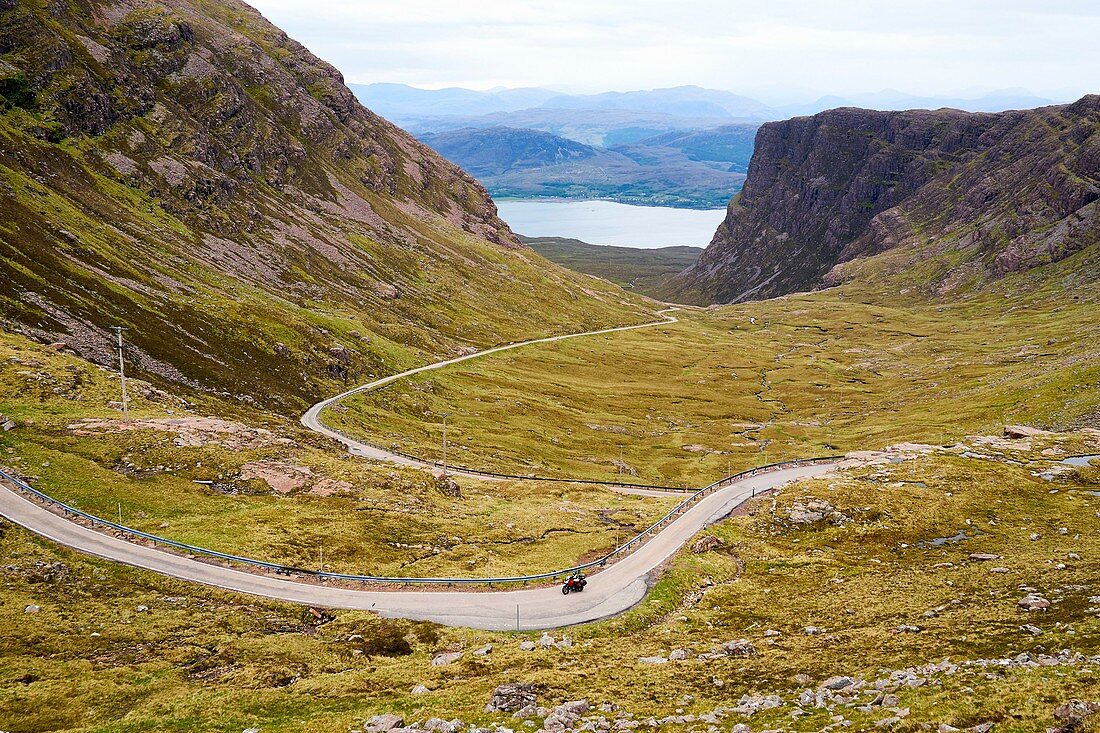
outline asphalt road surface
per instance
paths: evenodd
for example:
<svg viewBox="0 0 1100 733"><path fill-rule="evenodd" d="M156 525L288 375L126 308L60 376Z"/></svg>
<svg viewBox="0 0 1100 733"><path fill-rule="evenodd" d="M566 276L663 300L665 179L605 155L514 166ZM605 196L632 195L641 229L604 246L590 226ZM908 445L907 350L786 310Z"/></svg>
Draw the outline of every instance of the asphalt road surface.
<svg viewBox="0 0 1100 733"><path fill-rule="evenodd" d="M384 616L433 621L449 625L498 630L525 630L555 628L609 617L627 610L642 600L658 568L700 530L724 517L755 492L773 488L800 478L819 475L831 469L827 464L777 470L741 480L702 499L635 552L591 577L585 591L563 596L558 586L514 590L438 592L424 590L364 591L304 583L272 576L249 573L121 540L67 520L5 487L0 490L0 515L59 544L100 557L206 585L274 599L322 607L373 610Z"/></svg>
<svg viewBox="0 0 1100 733"><path fill-rule="evenodd" d="M433 621L449 625L498 630L525 630L555 628L609 617L631 608L643 599L661 565L702 529L723 518L754 494L804 477L817 476L832 469L828 464L783 469L744 478L703 498L631 554L591 576L585 591L564 596L558 586L478 591L386 590L362 590L310 583L233 569L227 565L193 559L116 538L63 518L0 483L0 515L59 544L103 558L209 586L280 600L322 607L372 610L384 616ZM302 418L303 425L344 443L353 454L423 468L435 466L361 443L325 427L318 418L323 409L352 394L375 389L409 375L531 344L658 326L677 321L666 314L662 321L533 340L499 347L413 369L366 384L314 405Z"/></svg>

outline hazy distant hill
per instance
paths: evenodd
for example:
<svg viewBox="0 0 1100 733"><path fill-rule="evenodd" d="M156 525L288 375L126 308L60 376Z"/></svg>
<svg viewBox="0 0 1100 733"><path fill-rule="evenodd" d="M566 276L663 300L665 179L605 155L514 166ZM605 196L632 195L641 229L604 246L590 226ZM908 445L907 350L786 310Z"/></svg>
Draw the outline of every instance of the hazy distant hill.
<svg viewBox="0 0 1100 733"><path fill-rule="evenodd" d="M645 139L633 144L617 146L616 150L640 162L653 155L653 151L660 149L677 150L689 160L730 164L728 170L732 172L746 172L753 152L754 141L758 126L754 124L734 124L706 130L696 130L684 132L672 132Z"/></svg>
<svg viewBox="0 0 1100 733"><path fill-rule="evenodd" d="M400 120L412 116L474 116L500 112L507 112L539 106L550 99L559 95L555 92L539 88L517 88L482 91L453 87L435 90L421 89L403 84L383 83L348 85L360 102L377 113L395 120Z"/></svg>
<svg viewBox="0 0 1100 733"><path fill-rule="evenodd" d="M653 112L685 117L737 118L763 121L775 118L776 112L758 100L724 91L706 89L695 86L682 86L678 87L644 91L612 92L589 95L560 95L548 99L542 106L548 108L581 110L608 109Z"/></svg>
<svg viewBox="0 0 1100 733"><path fill-rule="evenodd" d="M524 198L541 197L612 200L627 203L703 208L722 208L732 191L739 190L751 150L752 126L733 126L726 136L713 135L705 140L701 136L676 133L668 139L657 137L651 145L644 142L612 149L590 146L546 132L504 127L459 130L419 136L421 140L451 161L476 176L494 196ZM748 151L742 148L747 137ZM693 158L689 150L700 153Z"/></svg>

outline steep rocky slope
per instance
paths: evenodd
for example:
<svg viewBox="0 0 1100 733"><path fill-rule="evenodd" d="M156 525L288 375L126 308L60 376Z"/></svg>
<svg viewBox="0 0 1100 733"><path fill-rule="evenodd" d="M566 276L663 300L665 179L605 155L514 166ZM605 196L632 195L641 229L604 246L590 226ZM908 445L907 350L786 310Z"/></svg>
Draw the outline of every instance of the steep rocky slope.
<svg viewBox="0 0 1100 733"><path fill-rule="evenodd" d="M1094 251L1100 231L1100 96L1087 96L1074 104L994 114L975 114L953 110L886 112L842 108L760 127L747 181L699 263L677 277L666 296L688 302L725 302L771 297L882 271L844 264L890 250L898 250L886 271L914 273L919 284L939 294L973 286L1063 259L1088 249L1092 273L1100 270Z"/></svg>
<svg viewBox="0 0 1100 733"><path fill-rule="evenodd" d="M462 171L358 103L337 72L237 0L185 0L64 3L0 0L0 325L48 341L63 341L84 356L104 362L111 357L109 325L128 325L134 366L149 375L294 407L343 381L462 348L545 332L635 319L637 310L606 288L549 264L517 242L482 187Z"/></svg>

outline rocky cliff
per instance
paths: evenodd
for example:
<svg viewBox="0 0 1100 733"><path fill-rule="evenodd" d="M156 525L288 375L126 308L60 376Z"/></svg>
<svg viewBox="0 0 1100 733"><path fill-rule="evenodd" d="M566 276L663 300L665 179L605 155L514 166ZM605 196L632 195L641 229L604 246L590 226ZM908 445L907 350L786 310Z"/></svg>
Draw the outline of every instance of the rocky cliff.
<svg viewBox="0 0 1100 733"><path fill-rule="evenodd" d="M892 264L893 270L921 268L921 284L941 293L982 283L1065 258L1095 245L1100 234L1100 96L1087 96L1075 104L993 114L975 114L952 110L885 112L846 108L761 126L746 183L698 264L678 275L666 296L690 303L727 302L770 297L842 281L861 269L844 265L891 249L906 253Z"/></svg>
<svg viewBox="0 0 1100 733"><path fill-rule="evenodd" d="M237 0L183 0L68 3L0 0L0 325L43 340L62 341L83 355L104 361L111 357L108 325L129 325L136 369L203 387L299 403L331 388L322 382L392 368L394 363L547 330L621 320L630 313L610 292L546 263L517 242L483 188L461 170L359 104L336 71Z"/></svg>

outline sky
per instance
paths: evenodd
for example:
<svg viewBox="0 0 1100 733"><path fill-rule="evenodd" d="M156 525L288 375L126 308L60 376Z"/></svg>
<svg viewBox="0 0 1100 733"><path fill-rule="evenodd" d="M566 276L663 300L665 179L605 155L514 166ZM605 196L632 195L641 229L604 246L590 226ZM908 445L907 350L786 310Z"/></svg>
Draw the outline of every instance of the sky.
<svg viewBox="0 0 1100 733"><path fill-rule="evenodd" d="M648 89L689 84L750 94L769 102L796 101L812 96L896 89L919 95L976 95L993 89L1020 88L1054 99L1068 99L1100 90L1100 1L1088 0L644 0L251 0L251 4L317 55L338 67L352 83L393 82L428 88L455 86L479 88L539 86L566 92Z"/></svg>

